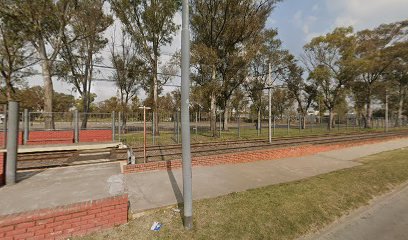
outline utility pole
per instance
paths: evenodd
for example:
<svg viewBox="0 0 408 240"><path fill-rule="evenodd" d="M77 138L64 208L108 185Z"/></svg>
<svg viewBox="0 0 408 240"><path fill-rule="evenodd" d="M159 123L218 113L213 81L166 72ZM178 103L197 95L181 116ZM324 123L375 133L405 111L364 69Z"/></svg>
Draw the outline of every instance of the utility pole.
<svg viewBox="0 0 408 240"><path fill-rule="evenodd" d="M189 96L190 88L190 41L189 18L189 0L183 0L182 5L182 25L181 48L182 57L181 64L181 107L182 141L182 163L183 185L184 216L184 225L185 229L189 230L193 228L192 205L192 170L191 155L190 132Z"/></svg>
<svg viewBox="0 0 408 240"><path fill-rule="evenodd" d="M143 109L144 126L144 163L148 162L147 161L147 149L146 132L146 110L151 109L150 107L142 106L143 107L139 107L139 109Z"/></svg>
<svg viewBox="0 0 408 240"><path fill-rule="evenodd" d="M269 62L268 80L268 86L269 84L268 91L268 100L269 98L268 111L269 111L268 114L269 114L268 118L268 122L269 126L268 127L268 131L269 143L272 143L272 110L271 112L272 98L271 90L272 82L272 75L271 77L272 71L272 67L270 63Z"/></svg>
<svg viewBox="0 0 408 240"><path fill-rule="evenodd" d="M17 175L16 168L17 170L17 161L18 143L19 121L19 103L11 100L8 104L8 108L9 112L7 122L8 120L7 139L7 145L6 172L6 177L5 179L6 185L12 185L16 183Z"/></svg>

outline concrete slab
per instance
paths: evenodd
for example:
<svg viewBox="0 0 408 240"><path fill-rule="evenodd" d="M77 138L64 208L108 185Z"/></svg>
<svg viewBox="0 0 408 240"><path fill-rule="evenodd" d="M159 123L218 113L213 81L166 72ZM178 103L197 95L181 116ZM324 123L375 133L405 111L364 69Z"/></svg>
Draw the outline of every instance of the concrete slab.
<svg viewBox="0 0 408 240"><path fill-rule="evenodd" d="M207 167L197 167L193 168L193 199L200 199L209 198L227 194L233 192L243 191L254 188L298 180L317 175L355 166L360 163L353 161L359 158L385 151L393 150L408 146L408 139L400 139L390 141L327 152L305 157L291 158L268 161L263 161L231 165L223 165ZM149 209L171 205L182 201L182 174L181 169L167 171L160 171L130 174L125 175L125 183L131 205L131 209L134 213Z"/></svg>
<svg viewBox="0 0 408 240"><path fill-rule="evenodd" d="M124 192L123 177L120 173L120 167L118 163L83 166L71 167L55 169L50 169L40 172L21 181L14 185L0 188L0 215L15 213L32 210L55 207L63 205L98 199L122 194Z"/></svg>

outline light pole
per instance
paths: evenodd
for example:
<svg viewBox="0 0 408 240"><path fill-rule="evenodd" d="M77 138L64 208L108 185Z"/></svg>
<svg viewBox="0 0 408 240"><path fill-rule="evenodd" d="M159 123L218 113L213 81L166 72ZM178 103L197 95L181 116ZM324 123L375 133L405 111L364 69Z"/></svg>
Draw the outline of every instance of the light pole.
<svg viewBox="0 0 408 240"><path fill-rule="evenodd" d="M190 88L190 41L189 18L189 5L188 0L183 0L182 5L182 25L181 48L182 57L181 64L181 113L182 135L182 162L183 184L184 217L184 225L185 229L189 230L193 228L192 207L192 172L191 155L190 132L189 96Z"/></svg>
<svg viewBox="0 0 408 240"><path fill-rule="evenodd" d="M151 109L150 107L142 106L143 107L139 107L139 109L143 109L144 126L144 163L148 162L147 161L147 154L146 147L147 149L146 136L146 110Z"/></svg>

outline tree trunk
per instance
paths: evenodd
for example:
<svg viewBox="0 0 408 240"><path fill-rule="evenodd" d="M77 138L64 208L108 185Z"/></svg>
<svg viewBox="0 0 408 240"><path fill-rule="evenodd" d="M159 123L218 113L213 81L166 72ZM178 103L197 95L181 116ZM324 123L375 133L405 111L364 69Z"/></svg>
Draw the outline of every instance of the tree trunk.
<svg viewBox="0 0 408 240"><path fill-rule="evenodd" d="M54 117L52 113L53 109L53 84L52 80L51 73L50 65L48 60L42 60L42 65L41 63L44 86L44 112L46 112L47 113L45 117L45 128L48 129L55 129Z"/></svg>
<svg viewBox="0 0 408 240"><path fill-rule="evenodd" d="M6 89L6 93L7 101L9 101L13 100L12 90L11 79L11 75L9 74L5 74L6 86L5 85Z"/></svg>
<svg viewBox="0 0 408 240"><path fill-rule="evenodd" d="M212 92L211 97L211 101L210 112L211 110L210 117L210 127L212 134L213 137L215 137L217 136L216 125L216 99L215 92Z"/></svg>
<svg viewBox="0 0 408 240"><path fill-rule="evenodd" d="M371 101L371 97L369 96L367 100L366 118L365 124L366 122L365 128L371 128L372 126L371 120L372 118L372 110Z"/></svg>
<svg viewBox="0 0 408 240"><path fill-rule="evenodd" d="M261 132L261 112L259 107L257 117L257 136L260 136Z"/></svg>
<svg viewBox="0 0 408 240"><path fill-rule="evenodd" d="M333 125L333 118L334 120L333 114L333 110L331 109L329 109L329 115L328 128L330 132L331 130L334 126Z"/></svg>
<svg viewBox="0 0 408 240"><path fill-rule="evenodd" d="M405 90L400 90L399 98L398 109L398 119L397 126L400 127L402 126L402 117L404 101L405 94Z"/></svg>
<svg viewBox="0 0 408 240"><path fill-rule="evenodd" d="M216 125L216 95L215 90L212 90L211 94L210 112L211 110L210 117L210 127L212 134L213 138L217 136ZM212 82L215 83L216 77L216 69L215 65L213 65L212 70ZM213 86L212 86L213 88L215 87Z"/></svg>
<svg viewBox="0 0 408 240"><path fill-rule="evenodd" d="M88 97L86 91L87 90L84 90L82 96L82 103L83 107L82 111L83 115L81 126L81 129L85 129L87 128L88 116L89 109L88 108Z"/></svg>
<svg viewBox="0 0 408 240"><path fill-rule="evenodd" d="M158 84L157 71L157 67L158 63L157 62L157 57L155 60L153 80L153 85L154 85L153 89L154 107L153 105L154 119L155 134L157 137L160 133L159 132L159 128L158 105Z"/></svg>
<svg viewBox="0 0 408 240"><path fill-rule="evenodd" d="M302 117L301 124L301 129L304 129L302 130L306 129L306 115L302 114L301 117Z"/></svg>
<svg viewBox="0 0 408 240"><path fill-rule="evenodd" d="M224 111L224 115L223 130L225 131L229 131L228 123L229 115L229 110L228 101L225 105Z"/></svg>

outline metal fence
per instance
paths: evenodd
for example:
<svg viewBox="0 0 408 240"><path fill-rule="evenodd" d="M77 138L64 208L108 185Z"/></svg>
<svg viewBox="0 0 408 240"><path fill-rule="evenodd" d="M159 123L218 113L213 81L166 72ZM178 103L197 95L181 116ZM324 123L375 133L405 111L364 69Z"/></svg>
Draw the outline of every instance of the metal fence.
<svg viewBox="0 0 408 240"><path fill-rule="evenodd" d="M180 112L158 114L158 123L154 125L154 117L151 111L147 111L145 117L143 112L120 113L122 112L101 113L55 112L51 113L39 112L29 112L25 110L20 113L20 144L46 144L96 142L122 142L133 147L142 146L146 138L147 145L168 145L181 143L181 122ZM246 139L269 139L269 120L267 116L261 116L259 123L256 116L244 113L238 114L230 114L226 123L222 112L218 112L213 124L209 113L203 112L193 112L190 117L191 139L193 143ZM385 118L371 118L371 127L366 127L364 118L352 115L342 116L335 115L333 119L332 128L328 128L329 117L312 115L304 117L297 115L290 116L273 116L271 120L271 133L273 137L301 136L342 132L386 131ZM0 111L0 144L5 147L6 124L7 114L3 105ZM389 129L400 129L408 127L408 123L406 118L399 120L391 114L388 124ZM52 126L46 121L51 119L53 122ZM143 128L146 124L146 134Z"/></svg>
<svg viewBox="0 0 408 240"><path fill-rule="evenodd" d="M261 116L261 120L258 124L257 118L248 114L242 114L229 117L226 125L224 122L224 114L218 113L214 124L215 128L211 129L210 113L191 113L190 122L191 141L194 143L232 140L247 139L263 139L267 140L269 135L269 121L268 117ZM371 118L371 127L366 127L364 119L356 116L334 116L332 126L332 128L328 128L329 116L323 116L321 117L312 115L307 117L295 116L273 116L271 120L271 133L273 137L279 137L309 135L324 134L342 132L342 133L351 132L385 131L385 118ZM172 114L159 114L159 120L157 129L154 129L152 113L146 114L146 133L147 145L164 145L181 143L181 130L180 111ZM117 136L120 141L132 146L142 146L144 141L143 126L143 114L128 114L126 118L126 123L122 123L121 127L120 135ZM388 129L408 128L407 120L403 119L402 123L399 127L397 119L390 117L388 125Z"/></svg>

